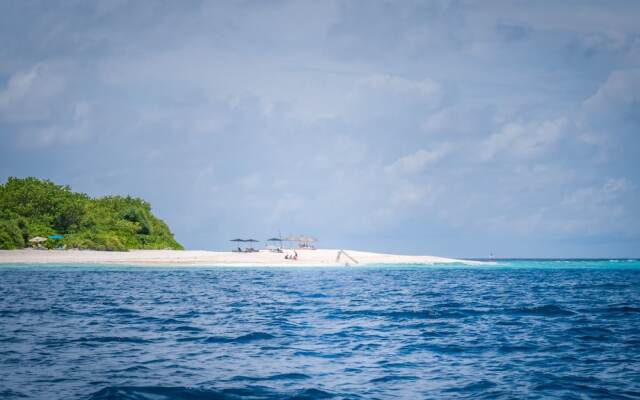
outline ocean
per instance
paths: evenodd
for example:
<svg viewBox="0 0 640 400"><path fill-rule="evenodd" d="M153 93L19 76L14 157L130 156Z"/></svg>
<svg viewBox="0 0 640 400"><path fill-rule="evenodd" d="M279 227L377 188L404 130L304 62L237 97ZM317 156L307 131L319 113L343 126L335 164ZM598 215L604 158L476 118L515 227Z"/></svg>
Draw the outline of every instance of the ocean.
<svg viewBox="0 0 640 400"><path fill-rule="evenodd" d="M343 268L167 268L63 266L0 266L0 399L404 399L525 399L640 399L640 260L505 260L489 266L398 266Z"/></svg>

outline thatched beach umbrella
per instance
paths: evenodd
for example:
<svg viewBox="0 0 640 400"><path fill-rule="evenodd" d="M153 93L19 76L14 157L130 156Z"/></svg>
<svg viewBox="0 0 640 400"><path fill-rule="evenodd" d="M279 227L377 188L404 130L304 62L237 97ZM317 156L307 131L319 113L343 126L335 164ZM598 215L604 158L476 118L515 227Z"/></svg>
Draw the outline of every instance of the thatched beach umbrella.
<svg viewBox="0 0 640 400"><path fill-rule="evenodd" d="M300 247L304 247L307 248L311 246L311 243L318 241L315 237L303 235L293 235L295 236L290 236L286 238L286 241L293 242L298 242L300 246Z"/></svg>
<svg viewBox="0 0 640 400"><path fill-rule="evenodd" d="M304 236L304 235L299 237L299 240L305 243L312 243L317 241L318 240L314 237L310 236Z"/></svg>
<svg viewBox="0 0 640 400"><path fill-rule="evenodd" d="M285 239L288 241L296 242L309 243L316 242L317 240L315 237L303 235L296 235L298 236L293 235L295 236L290 236Z"/></svg>
<svg viewBox="0 0 640 400"><path fill-rule="evenodd" d="M37 236L28 240L30 241L28 242L33 243L31 244L38 247L36 248L40 248L42 243L47 241L48 239L43 237Z"/></svg>

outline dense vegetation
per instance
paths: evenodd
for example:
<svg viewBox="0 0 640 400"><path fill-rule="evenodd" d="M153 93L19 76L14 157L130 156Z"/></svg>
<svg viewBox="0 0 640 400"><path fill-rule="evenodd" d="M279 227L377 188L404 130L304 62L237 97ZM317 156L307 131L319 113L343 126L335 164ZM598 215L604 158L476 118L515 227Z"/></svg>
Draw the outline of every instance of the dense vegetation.
<svg viewBox="0 0 640 400"><path fill-rule="evenodd" d="M31 178L9 178L5 184L0 186L0 249L13 249L26 247L30 245L29 239L39 236L46 237L57 234L65 236L59 240L47 240L43 246L104 250L152 249L182 249L165 223L152 214L150 204L139 198L112 196L97 198L91 198L85 194L72 192L69 186L57 185L50 181Z"/></svg>

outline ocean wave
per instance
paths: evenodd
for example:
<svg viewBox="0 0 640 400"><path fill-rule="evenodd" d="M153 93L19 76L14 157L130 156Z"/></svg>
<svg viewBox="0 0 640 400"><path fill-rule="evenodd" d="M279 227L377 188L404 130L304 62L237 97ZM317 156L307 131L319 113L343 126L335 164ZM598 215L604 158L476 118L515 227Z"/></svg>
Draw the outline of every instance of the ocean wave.
<svg viewBox="0 0 640 400"><path fill-rule="evenodd" d="M170 330L181 332L201 332L205 330L202 328L186 325L180 325L173 328L170 328Z"/></svg>
<svg viewBox="0 0 640 400"><path fill-rule="evenodd" d="M307 298L315 299L318 298L325 298L330 297L326 294L320 293L313 293L309 294L303 294L302 297Z"/></svg>
<svg viewBox="0 0 640 400"><path fill-rule="evenodd" d="M139 387L115 386L104 388L89 396L87 400L239 400L243 399L264 400L308 400L340 398L345 399L355 399L359 396L342 396L320 389L308 388L289 393L276 391L269 388L257 386L250 386L242 388L207 389L180 387L167 387L155 386Z"/></svg>
<svg viewBox="0 0 640 400"><path fill-rule="evenodd" d="M539 350L539 347L537 346L526 344L510 344L508 345L502 345L497 348L498 352L503 354L516 353L530 353Z"/></svg>
<svg viewBox="0 0 640 400"><path fill-rule="evenodd" d="M94 337L66 338L49 338L40 343L47 348L53 348L71 345L78 343L90 346L98 345L104 343L140 344L152 343L153 341L136 337L105 336L98 336Z"/></svg>
<svg viewBox="0 0 640 400"><path fill-rule="evenodd" d="M415 376L395 375L386 375L384 376L379 378L375 378L369 381L371 383L385 383L403 381L414 381L418 379L419 378Z"/></svg>
<svg viewBox="0 0 640 400"><path fill-rule="evenodd" d="M305 350L295 351L294 356L300 357L298 356L309 357L315 357L327 359L332 359L347 358L353 354L350 352L327 352L315 351Z"/></svg>
<svg viewBox="0 0 640 400"><path fill-rule="evenodd" d="M568 376L552 376L546 378L543 382L538 384L533 387L534 391L544 395L546 394L566 392L581 393L586 398L600 398L626 400L637 399L640 395L638 391L629 391L619 388L607 387L606 383L594 377Z"/></svg>
<svg viewBox="0 0 640 400"><path fill-rule="evenodd" d="M470 383L464 386L460 387L448 388L443 391L448 392L457 392L461 393L470 392L472 393L481 392L481 393L489 389L496 387L497 385L496 383L489 380L484 379L479 381Z"/></svg>
<svg viewBox="0 0 640 400"><path fill-rule="evenodd" d="M41 313L48 312L48 310L46 309L3 309L1 310L0 311L0 317L9 316L13 316L21 314L30 313Z"/></svg>
<svg viewBox="0 0 640 400"><path fill-rule="evenodd" d="M21 399L30 397L21 392L13 390L8 389L6 390L0 390L0 399L7 399L5 400L14 399Z"/></svg>
<svg viewBox="0 0 640 400"><path fill-rule="evenodd" d="M178 314L175 317L175 318L180 319L189 319L196 318L202 315L201 314L201 313L197 311L189 311L184 313Z"/></svg>
<svg viewBox="0 0 640 400"><path fill-rule="evenodd" d="M522 307L511 309L507 309L506 312L513 314L527 316L540 316L553 317L570 316L575 314L575 312L557 305L550 304L548 305L535 306L527 307Z"/></svg>
<svg viewBox="0 0 640 400"><path fill-rule="evenodd" d="M414 343L403 346L399 349L400 354L410 354L418 352L427 352L448 355L464 353L479 353L485 351L486 347L472 345L466 346L450 343L419 342L421 343Z"/></svg>
<svg viewBox="0 0 640 400"><path fill-rule="evenodd" d="M238 376L233 377L228 381L283 381L298 380L311 379L311 377L307 375L300 373L284 373L282 374L275 374L270 376L264 377Z"/></svg>
<svg viewBox="0 0 640 400"><path fill-rule="evenodd" d="M626 306L613 306L602 309L603 312L608 313L640 313L640 307L628 306L624 305Z"/></svg>
<svg viewBox="0 0 640 400"><path fill-rule="evenodd" d="M268 340L276 337L268 333L262 332L252 332L247 334L235 337L213 336L208 337L203 340L204 343L246 343L255 341Z"/></svg>
<svg viewBox="0 0 640 400"><path fill-rule="evenodd" d="M24 342L25 340L18 337L0 337L0 343L17 343Z"/></svg>
<svg viewBox="0 0 640 400"><path fill-rule="evenodd" d="M583 327L573 327L566 330L565 329L565 333L572 335L591 335L606 336L610 336L615 333L611 330L606 328L594 326L585 326Z"/></svg>
<svg viewBox="0 0 640 400"><path fill-rule="evenodd" d="M430 320L453 319L464 318L481 315L487 311L464 308L447 310L448 309L438 309L434 307L434 309L416 310L397 310L393 311L385 310L342 310L338 312L334 312L330 314L330 318L340 319L363 318L385 318L395 320L406 320L415 319Z"/></svg>
<svg viewBox="0 0 640 400"><path fill-rule="evenodd" d="M138 314L138 311L129 308L123 307L118 307L114 308L111 308L102 310L99 312L106 314L127 315Z"/></svg>
<svg viewBox="0 0 640 400"><path fill-rule="evenodd" d="M207 344L237 343L239 344L273 339L277 337L264 332L253 332L247 334L234 337L228 336L195 336L181 337L176 339L177 342L195 342Z"/></svg>
<svg viewBox="0 0 640 400"><path fill-rule="evenodd" d="M68 342L87 343L122 343L143 344L153 342L149 340L136 337L131 337L109 336L105 336L101 337L83 337L76 339L71 340Z"/></svg>
<svg viewBox="0 0 640 400"><path fill-rule="evenodd" d="M162 318L150 316L143 316L145 317L140 317L136 320L142 323L152 323L164 326L165 325L170 325L181 324L185 323L174 318Z"/></svg>

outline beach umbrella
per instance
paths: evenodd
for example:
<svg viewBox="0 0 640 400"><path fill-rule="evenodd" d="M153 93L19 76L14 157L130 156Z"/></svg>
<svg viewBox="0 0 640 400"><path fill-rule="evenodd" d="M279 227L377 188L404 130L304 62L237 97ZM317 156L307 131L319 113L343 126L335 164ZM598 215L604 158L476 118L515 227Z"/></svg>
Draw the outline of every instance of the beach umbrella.
<svg viewBox="0 0 640 400"><path fill-rule="evenodd" d="M29 242L35 243L39 243L49 240L46 238L37 236L29 240Z"/></svg>
<svg viewBox="0 0 640 400"><path fill-rule="evenodd" d="M238 247L238 249L240 248L239 243L244 242L246 241L243 239L237 238L235 239L230 240L231 242L235 242Z"/></svg>
<svg viewBox="0 0 640 400"><path fill-rule="evenodd" d="M259 242L259 240L251 239L246 239L245 242L254 243Z"/></svg>
<svg viewBox="0 0 640 400"><path fill-rule="evenodd" d="M266 240L268 241L266 242L278 242L280 243L279 247L283 247L282 246L283 239L274 237ZM278 247L274 245L270 246L275 248Z"/></svg>

